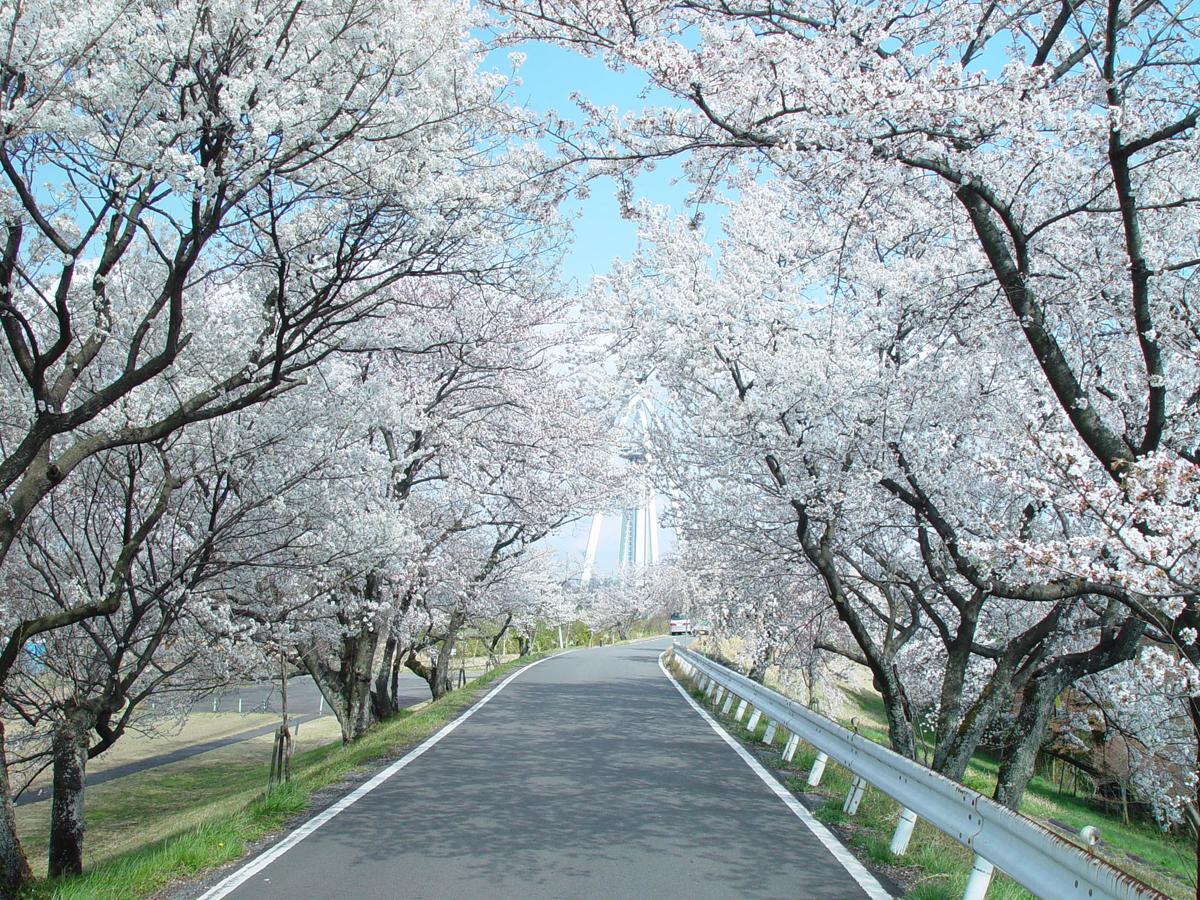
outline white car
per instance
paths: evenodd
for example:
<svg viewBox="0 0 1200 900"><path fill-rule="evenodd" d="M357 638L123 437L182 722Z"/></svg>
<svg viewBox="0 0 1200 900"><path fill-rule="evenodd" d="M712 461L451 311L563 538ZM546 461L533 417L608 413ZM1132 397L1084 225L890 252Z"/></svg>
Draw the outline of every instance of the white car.
<svg viewBox="0 0 1200 900"><path fill-rule="evenodd" d="M683 635L692 633L692 624L690 618L681 613L673 613L670 619L670 625L669 630L671 635Z"/></svg>

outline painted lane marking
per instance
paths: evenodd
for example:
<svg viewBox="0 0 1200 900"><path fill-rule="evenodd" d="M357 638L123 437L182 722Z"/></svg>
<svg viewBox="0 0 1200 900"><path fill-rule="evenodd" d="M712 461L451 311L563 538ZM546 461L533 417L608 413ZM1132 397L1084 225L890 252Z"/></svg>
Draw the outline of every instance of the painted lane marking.
<svg viewBox="0 0 1200 900"><path fill-rule="evenodd" d="M691 696L678 682L663 663L664 652L658 661L660 669L689 704L739 756L746 764L817 838L872 900L894 900L891 896L878 881L838 839L789 791L776 779L733 737L702 707Z"/></svg>
<svg viewBox="0 0 1200 900"><path fill-rule="evenodd" d="M235 871L200 896L197 900L221 900L339 814L354 804L417 759L456 729L495 697L513 680L544 662L572 653L575 649L563 651L533 662L510 675L462 714L401 758L382 770L369 780L322 812L311 818L264 853Z"/></svg>

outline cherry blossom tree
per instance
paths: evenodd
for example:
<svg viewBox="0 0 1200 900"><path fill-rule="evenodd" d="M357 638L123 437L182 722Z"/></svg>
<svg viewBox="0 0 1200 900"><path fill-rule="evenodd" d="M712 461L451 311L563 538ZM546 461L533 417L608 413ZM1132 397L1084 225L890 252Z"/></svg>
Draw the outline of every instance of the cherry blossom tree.
<svg viewBox="0 0 1200 900"><path fill-rule="evenodd" d="M683 154L701 200L729 187L749 196L769 178L774 192L791 197L793 227L819 233L826 249L807 280L834 310L848 291L861 291L864 259L891 269L889 292L921 301L913 311L942 330L941 361L948 363L970 325L986 327L1000 350L985 369L1009 404L999 419L986 402L966 401L970 431L1009 448L977 462L1014 489L979 522L965 522L946 512L958 483L936 485L911 443L888 438L876 443L887 488L931 543L926 578L969 614L975 593L1016 602L1013 609L1063 617L1046 635L1060 646L1023 688L1033 727L1063 679L1085 674L1087 657L1116 662L1144 633L1196 665L1194 527L1196 332L1191 294L1197 262L1195 10L1188 4L1050 4L1004 7L989 3L807 4L691 0L637 3L505 2L517 33L557 40L641 69L680 105L623 118L613 111L588 108L589 122L568 144L574 157L594 160L598 172L631 171L665 155ZM1081 617L1093 626L1104 651L1062 642ZM904 338L917 320L894 316L869 335ZM1034 455L1041 473L1012 464L1022 452ZM987 534L978 526L994 527L1006 507L1006 534ZM1015 750L1016 769L1029 769L1030 747ZM812 550L837 535L817 526ZM743 382L763 386L755 370Z"/></svg>
<svg viewBox="0 0 1200 900"><path fill-rule="evenodd" d="M125 447L162 442L183 427L242 411L299 387L309 372L336 352L377 347L359 322L386 319L393 301L385 289L401 280L451 272L475 282L505 283L526 267L548 214L545 187L524 177L537 155L515 143L528 120L504 103L505 76L481 71L483 49L469 34L477 18L466 3L357 5L336 2L279 7L107 4L80 16L74 7L50 1L5 8L0 159L5 201L0 322L8 351L2 385L0 566L36 510L92 457ZM24 617L7 597L0 608L0 682L8 678L29 640L119 611L122 593L77 594L74 604ZM0 862L8 894L29 872L15 837L7 771L0 756Z"/></svg>

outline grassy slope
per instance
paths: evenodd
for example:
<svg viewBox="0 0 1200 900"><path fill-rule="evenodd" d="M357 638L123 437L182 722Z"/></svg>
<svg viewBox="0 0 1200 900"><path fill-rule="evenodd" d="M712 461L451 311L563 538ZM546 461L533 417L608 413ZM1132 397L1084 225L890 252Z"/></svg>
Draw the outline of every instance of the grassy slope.
<svg viewBox="0 0 1200 900"><path fill-rule="evenodd" d="M849 773L831 761L818 789L807 787L806 776L818 752L802 741L790 767L777 756L773 763L792 792L819 797L814 813L824 822L842 828L850 846L869 862L882 865L910 887L904 896L913 900L959 900L972 864L972 853L922 820L918 822L905 857L895 858L888 849L900 806L876 789L867 791L854 818L845 815L841 809L851 781ZM1125 823L1079 799L1060 795L1053 785L1036 776L1031 782L1021 809L1026 816L1044 821L1052 817L1077 829L1086 824L1098 826L1105 841L1102 856L1172 897L1195 898L1195 853L1190 842L1175 838L1146 823ZM854 718L861 734L886 745L881 701L873 695L854 694L848 698L853 708L847 718ZM964 783L988 795L995 786L996 763L984 758L975 759L969 769ZM1034 896L998 871L987 894L990 900L1025 900ZM747 742L760 742L767 726L764 718L752 733L728 719L725 727ZM676 670L675 674L699 702L704 696ZM1130 852L1147 861L1149 865L1129 857ZM785 740L781 729L777 744Z"/></svg>
<svg viewBox="0 0 1200 900"><path fill-rule="evenodd" d="M89 840L103 839L104 830L120 823L140 823L143 833L154 834L165 829L170 832L154 842L98 863L78 878L35 881L23 896L30 898L130 900L150 896L172 882L241 857L252 843L282 826L288 818L304 811L313 793L371 761L392 758L431 735L477 698L484 687L548 652L508 663L416 712L406 711L375 728L353 745L329 744L292 757L292 782L264 797L269 749L257 760L233 764L219 758L207 764L196 764L181 772L152 771L120 780L122 787L88 803Z"/></svg>

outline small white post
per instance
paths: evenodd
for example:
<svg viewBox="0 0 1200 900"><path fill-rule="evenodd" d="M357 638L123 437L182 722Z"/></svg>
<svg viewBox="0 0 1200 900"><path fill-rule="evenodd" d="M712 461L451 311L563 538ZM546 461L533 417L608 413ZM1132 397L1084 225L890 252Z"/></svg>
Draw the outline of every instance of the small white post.
<svg viewBox="0 0 1200 900"><path fill-rule="evenodd" d="M721 713L724 717L729 714L735 696L731 692L727 694Z"/></svg>
<svg viewBox="0 0 1200 900"><path fill-rule="evenodd" d="M243 713L243 699L239 694L238 701L238 711L239 715Z"/></svg>
<svg viewBox="0 0 1200 900"><path fill-rule="evenodd" d="M807 785L811 787L815 787L819 785L823 775L828 758L827 754L820 751L814 761L807 780Z"/></svg>
<svg viewBox="0 0 1200 900"><path fill-rule="evenodd" d="M783 758L786 763L791 763L795 755L800 740L798 735L792 733L783 753Z"/></svg>
<svg viewBox="0 0 1200 900"><path fill-rule="evenodd" d="M843 806L843 810L846 814L851 816L855 815L859 806L864 793L866 784L865 780L856 775L852 780L846 799Z"/></svg>
<svg viewBox="0 0 1200 900"><path fill-rule="evenodd" d="M747 725L747 729L752 732L756 729L758 723L761 717L761 713L759 710L755 709Z"/></svg>
<svg viewBox="0 0 1200 900"><path fill-rule="evenodd" d="M720 703L726 689L723 685L718 686L718 687L713 701L715 705Z"/></svg>
<svg viewBox="0 0 1200 900"><path fill-rule="evenodd" d="M218 711L219 698L214 696L213 701L213 711L214 713Z"/></svg>
<svg viewBox="0 0 1200 900"><path fill-rule="evenodd" d="M902 808L897 825L890 844L890 852L896 856L903 856L906 852L918 817L915 813L907 808Z"/></svg>
<svg viewBox="0 0 1200 900"><path fill-rule="evenodd" d="M777 723L772 720L768 720L768 725L766 729L762 740L764 744L771 745L777 730Z"/></svg>
<svg viewBox="0 0 1200 900"><path fill-rule="evenodd" d="M740 723L745 714L748 707L747 701L741 700L736 710L735 717L735 721Z"/></svg>
<svg viewBox="0 0 1200 900"><path fill-rule="evenodd" d="M985 896L993 874L994 868L992 864L977 854L974 859L974 863L963 896L963 900L982 900Z"/></svg>
<svg viewBox="0 0 1200 900"><path fill-rule="evenodd" d="M323 693L319 698L319 705L318 716L323 715L324 701Z"/></svg>
<svg viewBox="0 0 1200 900"><path fill-rule="evenodd" d="M560 650L564 648L564 641L563 628L561 624L559 624L557 629L558 631L558 643Z"/></svg>

